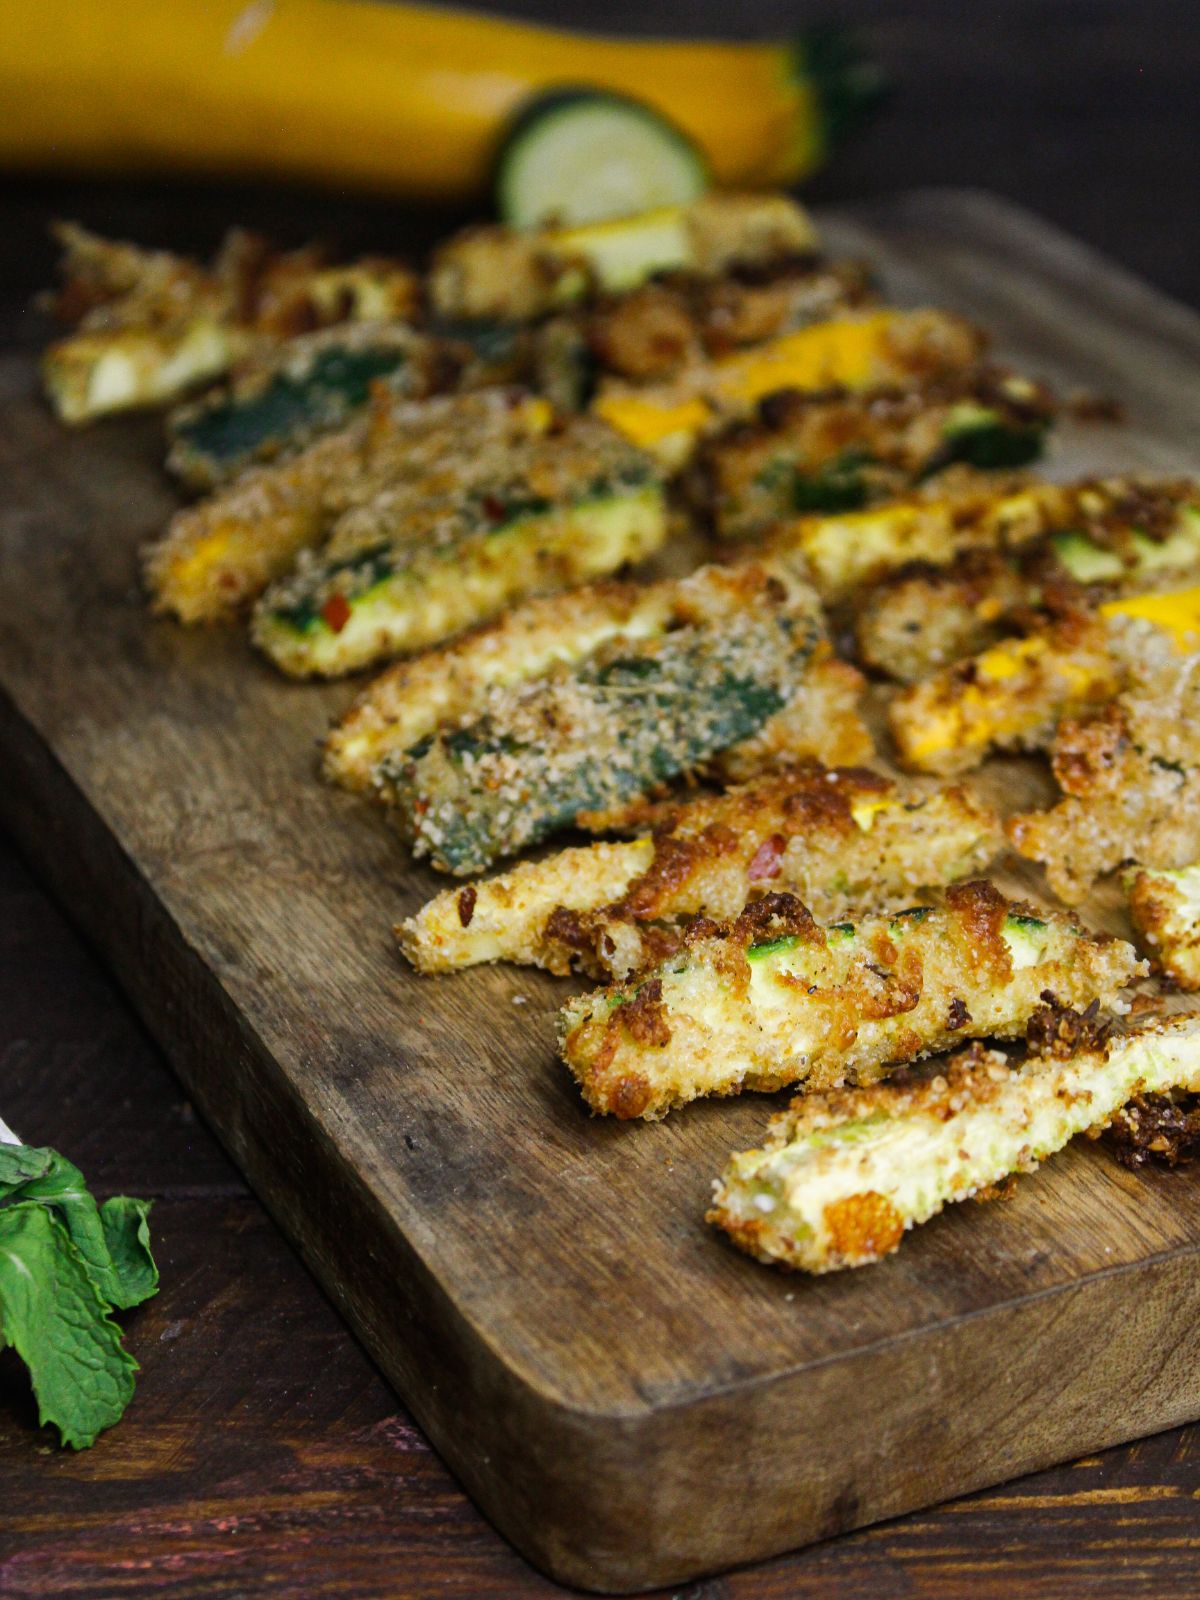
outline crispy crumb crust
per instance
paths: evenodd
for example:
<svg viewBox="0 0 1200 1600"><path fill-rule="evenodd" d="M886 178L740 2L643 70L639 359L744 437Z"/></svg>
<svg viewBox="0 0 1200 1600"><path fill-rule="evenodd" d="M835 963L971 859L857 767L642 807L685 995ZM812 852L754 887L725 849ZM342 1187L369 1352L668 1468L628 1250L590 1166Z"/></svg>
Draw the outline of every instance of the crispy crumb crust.
<svg viewBox="0 0 1200 1600"><path fill-rule="evenodd" d="M1012 1174L1030 1171L1082 1131L1096 1131L1115 1117L1128 1159L1139 1160L1158 1143L1164 1156L1195 1136L1192 1119L1159 1115L1157 1097L1141 1098L1141 1090L1200 1086L1200 1017L1193 1015L1146 1023L1122 1033L1097 1038L1086 1021L1069 1028L1061 1015L1042 1032L1073 1035L1074 1047L1012 1059L979 1043L931 1069L863 1089L803 1094L770 1122L763 1148L734 1155L716 1185L709 1217L740 1249L762 1261L817 1273L869 1264L898 1247L907 1228L927 1220L950 1202L989 1195ZM1119 1108L1133 1095L1147 1112L1130 1127Z"/></svg>
<svg viewBox="0 0 1200 1600"><path fill-rule="evenodd" d="M902 494L951 460L947 431L966 408L987 411L999 425L1036 432L1048 426L1056 407L1045 387L988 366L938 376L931 383L906 387L894 384L859 395L838 389L814 393L785 389L764 397L753 419L733 421L704 442L687 480L690 498L712 529L725 538L761 536L781 516L794 515L796 482L838 461L854 461L855 482L866 501Z"/></svg>
<svg viewBox="0 0 1200 1600"><path fill-rule="evenodd" d="M1164 974L1185 991L1200 991L1200 866L1192 864L1177 872L1138 868L1130 874L1127 887L1131 920L1139 941L1156 970Z"/></svg>
<svg viewBox="0 0 1200 1600"><path fill-rule="evenodd" d="M1045 747L1062 718L1108 701L1118 692L1124 679L1119 661L1114 659L1109 629L1082 611L954 664L949 670L898 691L888 707L888 724L901 764L910 770L947 776L965 773L981 763L991 750L1031 750Z"/></svg>
<svg viewBox="0 0 1200 1600"><path fill-rule="evenodd" d="M754 902L732 923L696 918L685 926L680 950L624 982L568 1003L560 1018L560 1049L593 1112L656 1118L696 1097L775 1089L802 1080L815 1089L880 1077L889 1067L948 1047L964 1037L1015 1037L1049 990L1064 1004L1111 1003L1128 979L1144 970L1131 946L1103 934L1088 934L1071 917L1008 901L991 883L976 881L947 888L942 905L916 913L865 917L846 934L840 926L820 927L797 897L776 892ZM1033 948L1014 960L1009 918L1038 929Z"/></svg>
<svg viewBox="0 0 1200 1600"><path fill-rule="evenodd" d="M703 770L720 750L751 736L797 693L822 634L823 620L814 593L782 565L748 562L733 566L709 565L681 580L669 580L673 626L638 640L615 634L580 662L559 664L533 679L490 689L479 715L455 727L443 727L413 749L385 759L376 769L376 788L417 855L427 855L443 870L466 875L573 822L582 809L605 809L672 778Z"/></svg>
<svg viewBox="0 0 1200 1600"><path fill-rule="evenodd" d="M858 658L871 669L905 685L923 681L965 657L976 654L1027 626L1036 626L1036 610L1047 598L1046 585L1020 561L993 549L968 550L949 567L940 569L927 563L915 563L885 579L867 592L853 624ZM1065 583L1056 593L1066 599L1071 592Z"/></svg>
<svg viewBox="0 0 1200 1600"><path fill-rule="evenodd" d="M1005 825L1012 845L1023 856L1044 864L1051 889L1070 905L1082 900L1098 877L1125 861L1140 858L1165 868L1184 867L1200 855L1200 655L1156 661L1150 641L1143 641L1146 655L1135 665L1133 685L1091 720L1067 719L1059 726L1052 745L1052 768L1065 798L1047 811L1021 813Z"/></svg>
<svg viewBox="0 0 1200 1600"><path fill-rule="evenodd" d="M1187 525L1181 518L1200 501L1200 487L1188 480L1128 477L1085 481L1065 488L1060 506L1035 541L1018 550L979 549L966 552L946 569L918 563L879 582L858 610L855 626L859 655L867 665L904 683L917 682L1000 639L1049 619L1083 609L1113 595L1179 582L1200 563L1200 547L1194 538L1167 546ZM1116 559L1112 575L1083 584L1073 580L1050 534L1063 532Z"/></svg>
<svg viewBox="0 0 1200 1600"><path fill-rule="evenodd" d="M175 514L164 537L144 550L143 571L154 609L188 622L223 621L245 609L269 584L289 572L301 551L322 544L342 518L388 489L419 499L445 491L446 477L467 485L473 463L502 460L513 445L544 432L553 418L544 402L528 400L518 391L500 390L414 402L381 389L369 413L318 439L284 461L252 468L206 499Z"/></svg>
<svg viewBox="0 0 1200 1600"><path fill-rule="evenodd" d="M589 240L610 239L618 228L633 235L644 222L654 225L655 213L595 228L519 230L500 225L472 225L439 246L433 255L428 282L429 299L438 316L460 319L496 318L521 321L541 316L567 305L590 300L602 291L602 282L589 254ZM809 216L793 199L780 195L713 194L680 209L680 257L673 265L701 277L714 277L737 268L769 267L813 252L818 241Z"/></svg>
<svg viewBox="0 0 1200 1600"><path fill-rule="evenodd" d="M51 304L60 319L78 324L74 333L51 346L43 359L43 377L50 396L63 420L79 423L114 407L114 403L91 386L99 364L119 360L128 373L119 408L167 402L200 380L216 377L237 360L294 335L339 322L410 317L419 305L419 281L414 273L394 262L369 259L345 266L328 266L314 248L281 255L256 236L235 230L227 236L211 268L172 254L106 240L73 224L60 224L55 231L66 252L60 267L63 283Z"/></svg>
<svg viewBox="0 0 1200 1600"><path fill-rule="evenodd" d="M752 899L782 888L794 890L822 917L838 916L859 903L878 908L910 902L919 891L984 869L1003 844L994 814L961 789L914 793L871 771L810 767L777 774L721 794L646 807L649 832L629 841L568 849L544 861L520 864L510 872L471 886L467 903L458 889L441 893L395 931L405 954L422 972L446 971L483 961L509 960L562 973L577 967L597 975L619 975L666 955L680 943L679 918L696 914L731 919Z"/></svg>
<svg viewBox="0 0 1200 1600"><path fill-rule="evenodd" d="M1120 1164L1135 1170L1154 1160L1171 1167L1192 1160L1200 1140L1200 1102L1194 1094L1177 1092L1135 1095L1113 1118L1108 1131L1111 1145Z"/></svg>

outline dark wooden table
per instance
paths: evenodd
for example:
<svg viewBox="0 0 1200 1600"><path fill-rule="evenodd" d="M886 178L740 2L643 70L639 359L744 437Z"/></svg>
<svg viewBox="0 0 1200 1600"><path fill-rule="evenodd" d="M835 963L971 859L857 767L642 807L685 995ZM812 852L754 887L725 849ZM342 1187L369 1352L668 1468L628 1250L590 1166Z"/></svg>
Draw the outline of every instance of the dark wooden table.
<svg viewBox="0 0 1200 1600"><path fill-rule="evenodd" d="M82 1456L60 1451L37 1421L20 1367L0 1356L0 1596L113 1596L500 1597L509 1600L564 1592L531 1570L487 1525L457 1487L209 1134L194 1118L167 1066L99 965L0 839L0 1112L28 1140L55 1144L81 1165L99 1191L152 1194L162 1293L127 1319L129 1345L143 1366L134 1403L121 1426ZM938 180L989 184L1032 204L1177 292L1197 298L1196 107L1188 43L1198 31L1176 0L1131 7L1104 0L1051 8L1026 0L983 8L967 28L948 0L876 0L841 7L875 28L875 44L907 88L891 116L842 165L840 192ZM1195 1597L1200 1591L1200 1427L1185 1428L680 1592L693 1600L994 1597ZM21 185L2 197L0 343L35 341L44 332L26 310L27 293L46 279L51 257L42 232L48 214L67 214L155 241L206 250L228 220L256 219L290 241L317 227L360 249L415 242L394 213L337 199L308 204L245 191ZM773 0L751 7L765 28L791 21ZM605 19L646 25L647 7L619 4ZM701 8L719 29L731 14L711 3Z"/></svg>

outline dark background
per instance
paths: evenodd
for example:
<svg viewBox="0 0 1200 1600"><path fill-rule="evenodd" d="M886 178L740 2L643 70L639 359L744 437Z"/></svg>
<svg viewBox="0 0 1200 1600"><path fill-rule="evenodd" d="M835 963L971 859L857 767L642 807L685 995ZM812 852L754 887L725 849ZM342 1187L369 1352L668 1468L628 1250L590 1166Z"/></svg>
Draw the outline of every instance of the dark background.
<svg viewBox="0 0 1200 1600"><path fill-rule="evenodd" d="M93 1450L75 1458L38 1429L26 1381L12 1357L0 1357L0 1593L37 1596L315 1599L454 1596L464 1600L551 1600L560 1592L525 1566L466 1501L235 1172L191 1113L160 1055L114 988L0 837L0 1112L29 1138L61 1145L101 1191L151 1194L163 1292L125 1320L142 1372L128 1417ZM889 108L808 192L814 200L840 200L929 183L988 187L1031 207L1171 292L1200 305L1200 4L1189 0L859 0L820 9L773 0L552 5L529 0L503 8L527 16L640 32L776 33L821 16L853 21L895 84ZM1189 1600L1200 1592L1200 1426L1171 1432L745 1571L687 1586L678 1600L1004 1600L1040 1592L1080 1600ZM243 222L291 242L332 233L349 249L419 247L448 222L387 203L258 188L24 180L0 186L0 343L42 341L46 326L24 308L53 269L45 223L59 214L141 240L208 253L229 223Z"/></svg>
<svg viewBox="0 0 1200 1600"><path fill-rule="evenodd" d="M841 199L932 183L991 188L1040 212L1169 291L1196 304L1200 299L1200 9L1195 0L847 0L827 5L815 0L656 0L507 0L483 9L621 33L707 33L737 37L785 35L804 22L831 19L853 26L894 85L887 108L807 191L813 200ZM46 281L53 259L43 226L56 213L138 237L208 252L230 220L239 220L295 242L318 232L336 235L347 248L421 245L444 219L416 219L402 202L357 202L345 194L289 195L249 188L188 188L173 183L134 187L22 182L7 189L4 225L29 239L16 269L29 293Z"/></svg>

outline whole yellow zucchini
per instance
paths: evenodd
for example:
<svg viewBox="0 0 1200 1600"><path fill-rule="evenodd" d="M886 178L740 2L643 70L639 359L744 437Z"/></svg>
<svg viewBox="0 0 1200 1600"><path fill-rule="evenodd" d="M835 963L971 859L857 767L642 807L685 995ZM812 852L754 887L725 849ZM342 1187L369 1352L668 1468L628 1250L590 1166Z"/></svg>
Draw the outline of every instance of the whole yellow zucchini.
<svg viewBox="0 0 1200 1600"><path fill-rule="evenodd" d="M856 95L855 67L826 36L805 42L734 43L619 39L569 33L474 13L374 0L5 0L0 35L0 166L94 171L190 171L279 175L448 199L468 198L486 184L501 128L520 104L551 87L584 85L640 97L677 124L705 152L717 183L741 187L785 186L813 170Z"/></svg>

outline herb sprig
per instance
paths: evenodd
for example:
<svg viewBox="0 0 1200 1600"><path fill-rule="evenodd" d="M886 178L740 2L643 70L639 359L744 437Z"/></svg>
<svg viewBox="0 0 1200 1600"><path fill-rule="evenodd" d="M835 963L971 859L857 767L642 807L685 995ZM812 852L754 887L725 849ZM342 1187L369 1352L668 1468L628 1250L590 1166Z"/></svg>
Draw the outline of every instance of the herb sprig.
<svg viewBox="0 0 1200 1600"><path fill-rule="evenodd" d="M53 1150L0 1141L0 1348L11 1345L28 1368L42 1424L54 1424L64 1444L80 1450L91 1445L99 1434L119 1420L132 1396L137 1364L125 1348L113 1312L138 1305L157 1291L159 1276L150 1250L149 1201L116 1195L98 1206L77 1167ZM0 1122L0 1138L9 1131Z"/></svg>

